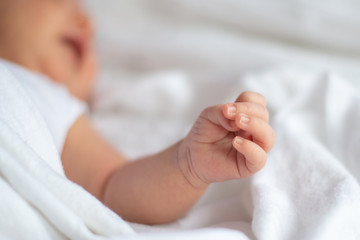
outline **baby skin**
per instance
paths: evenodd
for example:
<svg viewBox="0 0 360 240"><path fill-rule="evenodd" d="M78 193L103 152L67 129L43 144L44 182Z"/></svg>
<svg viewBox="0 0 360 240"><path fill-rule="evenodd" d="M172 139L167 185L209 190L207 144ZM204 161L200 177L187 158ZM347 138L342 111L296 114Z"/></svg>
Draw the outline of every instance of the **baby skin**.
<svg viewBox="0 0 360 240"><path fill-rule="evenodd" d="M243 92L233 103L221 104L209 107L202 111L192 128L185 138L165 150L154 155L131 161L111 147L99 134L85 115L76 120L68 132L61 158L67 178L80 185L126 220L146 224L158 224L173 221L183 216L199 199L211 183L250 177L263 168L266 162L267 154L275 143L275 134L269 123L269 115L266 105L266 100L262 95L252 92ZM90 20L83 11L79 2L75 0L0 0L0 57L22 65L33 71L47 75L51 80L64 84L72 94L83 100L87 100L96 74L96 60L92 45L92 26ZM138 147L142 147L141 135L139 136Z"/></svg>

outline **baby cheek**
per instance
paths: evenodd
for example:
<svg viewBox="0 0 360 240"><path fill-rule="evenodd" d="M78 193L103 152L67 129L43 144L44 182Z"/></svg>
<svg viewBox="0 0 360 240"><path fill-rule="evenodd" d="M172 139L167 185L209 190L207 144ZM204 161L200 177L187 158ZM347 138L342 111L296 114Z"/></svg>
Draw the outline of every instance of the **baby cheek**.
<svg viewBox="0 0 360 240"><path fill-rule="evenodd" d="M90 99L93 88L97 74L97 63L95 59L95 56L89 56L84 60L82 64L78 69L78 71L74 74L72 79L68 86L71 93L80 99L87 101Z"/></svg>
<svg viewBox="0 0 360 240"><path fill-rule="evenodd" d="M57 55L54 51L54 55L50 56L44 57L44 59L46 66L44 71L51 79L53 81L63 84L67 84L74 74L76 69L74 64L70 61L67 58L65 53L59 52Z"/></svg>

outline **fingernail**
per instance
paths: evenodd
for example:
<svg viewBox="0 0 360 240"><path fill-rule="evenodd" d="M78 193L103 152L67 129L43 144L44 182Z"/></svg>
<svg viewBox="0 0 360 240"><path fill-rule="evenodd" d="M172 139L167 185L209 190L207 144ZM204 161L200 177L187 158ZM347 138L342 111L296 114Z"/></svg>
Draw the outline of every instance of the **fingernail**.
<svg viewBox="0 0 360 240"><path fill-rule="evenodd" d="M231 105L229 105L228 108L228 114L231 115L235 115L236 114L236 110L237 110L235 106Z"/></svg>
<svg viewBox="0 0 360 240"><path fill-rule="evenodd" d="M243 143L243 139L242 138L237 136L237 137L234 138L234 144L239 146L239 145Z"/></svg>
<svg viewBox="0 0 360 240"><path fill-rule="evenodd" d="M243 125L247 125L250 121L250 120L249 116L248 116L244 114L242 114L240 119L240 123L245 124Z"/></svg>

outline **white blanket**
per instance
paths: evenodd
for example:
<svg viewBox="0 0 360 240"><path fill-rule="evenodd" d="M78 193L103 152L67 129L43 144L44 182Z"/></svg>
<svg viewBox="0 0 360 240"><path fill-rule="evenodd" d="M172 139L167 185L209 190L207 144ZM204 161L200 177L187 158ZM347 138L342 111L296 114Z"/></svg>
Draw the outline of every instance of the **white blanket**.
<svg viewBox="0 0 360 240"><path fill-rule="evenodd" d="M59 169L55 169L50 163L59 159L46 126L41 117L17 81L4 67L0 66L0 190L1 194L0 203L0 229L1 237L11 239L137 239L328 239L358 239L360 235L358 220L360 216L360 191L359 182L360 176L359 151L360 132L357 125L360 120L360 100L358 91L334 75L303 74L293 69L282 71L274 71L248 76L244 82L240 82L239 87L260 91L267 96L272 114L272 123L277 133L277 144L269 155L268 165L261 172L251 179L213 185L197 205L183 218L171 224L160 226L148 226L126 223L80 187L67 180ZM199 228L213 228L207 230L187 231ZM303 81L288 81L292 76Z"/></svg>
<svg viewBox="0 0 360 240"><path fill-rule="evenodd" d="M245 180L214 184L188 215L172 224L154 227L133 225L138 232L171 229L193 229L207 227L223 227L238 230L251 239L358 239L360 235L358 220L360 216L360 151L358 147L360 143L360 133L358 124L360 120L360 97L358 89L345 79L332 73L313 71L303 68L286 67L276 70L263 71L247 75L238 82L224 83L203 82L197 87L182 74L173 72L154 75L148 78L124 80L112 86L112 91L107 90L105 100L101 100L101 90L99 93L98 106L101 110L95 111L94 119L101 130L113 137L113 142L119 148L136 155L140 152L151 152L151 147L165 147L175 136L180 137L188 130L188 118L193 114L184 110L184 98L189 96L192 100L188 107L200 111L197 100L201 101L193 97L198 95L205 98L203 102L220 101L216 92L228 92L223 102L232 101L240 91L251 90L260 92L267 97L273 126L277 134L277 141L274 149L270 152L267 166L250 180ZM154 140L148 149L140 149L131 141L126 141L128 135L133 137L140 136L144 132ZM124 111L117 116L116 121L108 121L100 116L108 111L113 111L117 108ZM146 112L142 112L144 97L157 118ZM132 88L135 97L129 99L123 92ZM171 106L179 106L177 114L171 111L161 112ZM121 134L125 141L110 134L111 129L117 129L114 134ZM214 89L211 94L203 94L202 89ZM132 101L130 110L125 107L128 101ZM177 122L180 114L182 122ZM139 100L136 96L143 96Z"/></svg>
<svg viewBox="0 0 360 240"><path fill-rule="evenodd" d="M100 51L105 70L99 83L94 104L93 120L99 128L116 147L132 157L155 152L184 136L202 108L217 103L231 101L243 90L258 90L267 97L272 115L272 123L277 133L277 141L265 169L251 179L212 185L197 205L183 218L171 224L159 226L148 226L126 223L80 187L67 180L58 166L59 158L43 120L23 90L1 65L0 68L0 239L9 239L189 239L360 239L360 231L356 220L360 218L359 180L360 176L360 133L358 125L360 121L359 92L347 82L359 84L359 46L355 36L359 35L358 1L354 0L341 1L263 0L249 2L236 0L216 1L166 1L160 0L94 1L99 23ZM348 77L349 82L326 71L322 74L304 69L287 68L249 75L239 81L237 75L260 67L281 64L285 62L326 69L335 69ZM178 71L163 72L149 76L148 72L160 69L182 69ZM139 149L136 142L140 135L146 142L144 148ZM147 110L142 108L144 100L149 104ZM125 67L130 74L124 74L120 67ZM118 28L114 32L114 22ZM132 71L143 76L133 75Z"/></svg>
<svg viewBox="0 0 360 240"><path fill-rule="evenodd" d="M4 65L0 64L0 190L1 194L0 203L0 239L7 239L151 239L168 239L168 234L158 234L136 235L133 229L117 215L104 206L100 202L79 186L66 179L62 168L56 163L60 162L54 143L47 126L29 97L14 76ZM243 234L227 230L213 230L184 233L180 234L177 239L218 239L223 235L228 239L241 239Z"/></svg>
<svg viewBox="0 0 360 240"><path fill-rule="evenodd" d="M277 142L274 150L270 153L268 164L262 172L252 179L251 189L254 209L253 213L252 226L255 236L259 239L359 239L360 233L358 226L358 221L360 214L360 152L359 148L360 140L360 133L358 124L360 120L360 95L357 89L351 85L345 80L333 74L326 73L308 74L305 70L299 71L288 69L284 71L266 73L248 78L246 87L260 92L268 97L270 110L274 113L272 123L277 133Z"/></svg>

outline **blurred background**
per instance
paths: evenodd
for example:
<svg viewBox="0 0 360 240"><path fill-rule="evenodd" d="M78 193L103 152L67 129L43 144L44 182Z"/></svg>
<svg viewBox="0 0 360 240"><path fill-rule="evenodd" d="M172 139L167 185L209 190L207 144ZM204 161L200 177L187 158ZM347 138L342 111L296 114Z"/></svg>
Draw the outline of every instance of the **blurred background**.
<svg viewBox="0 0 360 240"><path fill-rule="evenodd" d="M314 74L334 72L342 76L355 86L360 87L360 1L356 0L204 0L108 0L104 1L92 0L84 0L95 21L97 35L96 42L100 57L101 68L92 106L92 120L115 147L132 157L155 152L169 144L184 136L197 116L204 107L233 100L242 91L247 90L241 81L249 75L277 71L289 86L295 88L297 82ZM287 69L298 69L292 72Z"/></svg>

